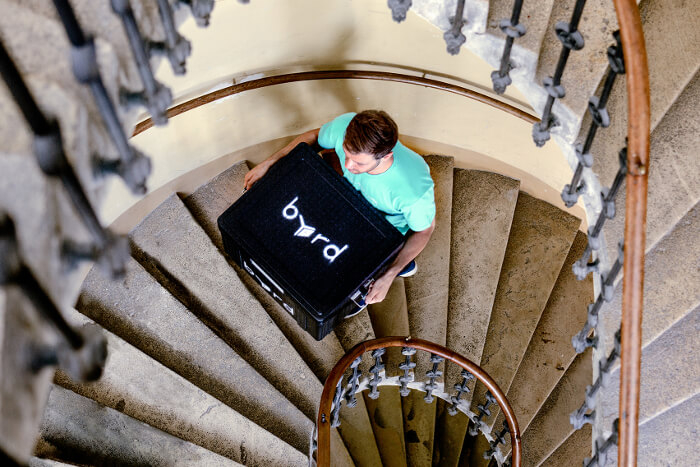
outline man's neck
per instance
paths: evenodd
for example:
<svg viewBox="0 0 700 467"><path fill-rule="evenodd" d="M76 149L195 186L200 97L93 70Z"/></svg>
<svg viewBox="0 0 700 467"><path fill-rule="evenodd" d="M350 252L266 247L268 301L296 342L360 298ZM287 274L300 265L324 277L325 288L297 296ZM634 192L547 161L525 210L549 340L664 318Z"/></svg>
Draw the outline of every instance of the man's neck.
<svg viewBox="0 0 700 467"><path fill-rule="evenodd" d="M394 158L393 154L392 156L385 159L382 159L379 165L375 168L367 172L368 174L375 175L381 174L385 172L390 168L393 163L394 159Z"/></svg>

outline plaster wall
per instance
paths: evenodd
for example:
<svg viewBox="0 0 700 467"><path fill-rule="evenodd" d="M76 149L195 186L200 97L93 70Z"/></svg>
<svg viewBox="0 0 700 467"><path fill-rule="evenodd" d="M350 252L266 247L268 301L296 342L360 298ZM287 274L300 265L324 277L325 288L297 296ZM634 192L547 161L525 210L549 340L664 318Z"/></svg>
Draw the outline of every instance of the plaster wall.
<svg viewBox="0 0 700 467"><path fill-rule="evenodd" d="M288 83L236 94L188 111L171 119L166 127L148 129L131 140L154 160L146 201L131 195L118 179L110 182L101 214L105 223L117 221L118 230L127 229L174 190L189 192L229 164L242 159L259 162L284 143L284 139L319 126L339 114L371 108L383 108L397 120L403 141L422 154L435 153L455 156L457 167L491 170L522 180L524 190L564 209L557 193L571 178L571 170L557 146L552 143L538 150L531 141L531 124L489 106L461 96L409 84L362 80L332 80ZM394 23L385 2L373 0L289 1L256 0L245 6L233 0L218 0L209 29L199 29L189 20L179 29L193 44L193 53L187 62L188 72L184 77L174 77L165 61L157 77L171 87L178 103L232 84L265 76L300 71L335 69L378 70L425 76L477 90L490 95L490 65L464 48L454 57L446 53L441 31L411 12L402 24ZM513 86L501 100L530 112L523 96ZM576 206L570 212L585 219L581 206Z"/></svg>

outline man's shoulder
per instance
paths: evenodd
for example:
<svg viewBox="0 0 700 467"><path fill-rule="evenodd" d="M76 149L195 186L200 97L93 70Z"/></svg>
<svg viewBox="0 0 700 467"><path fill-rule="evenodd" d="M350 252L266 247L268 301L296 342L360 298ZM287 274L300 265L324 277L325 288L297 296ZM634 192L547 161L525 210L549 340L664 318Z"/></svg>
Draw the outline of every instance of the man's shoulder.
<svg viewBox="0 0 700 467"><path fill-rule="evenodd" d="M319 143L322 147L333 148L340 138L344 138L345 131L356 113L350 112L341 115L328 122L321 127L319 134Z"/></svg>
<svg viewBox="0 0 700 467"><path fill-rule="evenodd" d="M394 159L397 163L397 167L402 176L408 178L415 180L420 180L432 183L429 167L422 156L409 148L398 142L394 149Z"/></svg>
<svg viewBox="0 0 700 467"><path fill-rule="evenodd" d="M430 169L423 157L412 150L398 143L394 151L395 172L392 182L394 194L401 199L401 204L409 205L423 197L428 191L432 189L434 184L430 174Z"/></svg>

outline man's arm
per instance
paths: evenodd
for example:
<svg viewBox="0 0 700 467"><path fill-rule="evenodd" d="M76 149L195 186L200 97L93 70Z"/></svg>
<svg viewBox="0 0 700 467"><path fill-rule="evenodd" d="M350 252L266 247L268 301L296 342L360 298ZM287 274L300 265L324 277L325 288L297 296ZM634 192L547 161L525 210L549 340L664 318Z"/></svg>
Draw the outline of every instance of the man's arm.
<svg viewBox="0 0 700 467"><path fill-rule="evenodd" d="M370 288L365 300L367 304L381 302L385 298L392 283L397 276L409 262L415 258L426 246L435 228L435 218L427 229L412 233L408 238L402 249L384 274L377 278Z"/></svg>
<svg viewBox="0 0 700 467"><path fill-rule="evenodd" d="M273 154L259 164L247 173L244 179L244 186L246 190L251 188L260 178L262 178L272 165L282 158L289 154L297 145L303 142L313 146L317 142L320 128L317 128L301 134L284 147Z"/></svg>

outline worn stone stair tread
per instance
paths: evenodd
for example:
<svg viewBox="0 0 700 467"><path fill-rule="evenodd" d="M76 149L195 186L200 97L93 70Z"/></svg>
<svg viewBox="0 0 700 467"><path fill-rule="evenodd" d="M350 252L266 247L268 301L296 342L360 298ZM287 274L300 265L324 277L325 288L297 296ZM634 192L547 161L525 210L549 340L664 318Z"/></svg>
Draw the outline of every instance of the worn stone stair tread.
<svg viewBox="0 0 700 467"><path fill-rule="evenodd" d="M507 393L558 278L580 225L579 219L547 203L521 192L518 198L505 255L480 365L496 382L502 390ZM486 399L486 387L478 383L475 388L473 400L483 403ZM490 416L484 419L490 424L494 422L495 414L493 410ZM485 444L485 437L477 440L477 446ZM479 457L477 465L487 464L486 460ZM480 451L478 446L475 453Z"/></svg>
<svg viewBox="0 0 700 467"><path fill-rule="evenodd" d="M700 118L697 114L697 108L700 101L700 71L698 71L685 89L663 117L651 135L650 158L649 166L654 168L649 171L648 179L646 245L648 251L668 233L700 199L700 165L692 158L683 157L697 149L697 136L700 132ZM624 208L626 200L626 192L622 189L616 200L617 209L621 214L606 223L605 233L609 255L614 259L617 255L617 241L624 237ZM617 170L614 166L603 170Z"/></svg>
<svg viewBox="0 0 700 467"><path fill-rule="evenodd" d="M593 301L593 284L591 274L583 281L577 280L570 268L582 255L587 243L587 236L579 230L571 248L520 365L506 396L517 416L520 429L524 431L541 406L573 360L576 354L571 344L571 338L582 329L587 317L587 305ZM502 412L491 426L500 429L504 418ZM499 413L499 409L495 407L492 412Z"/></svg>
<svg viewBox="0 0 700 467"><path fill-rule="evenodd" d="M522 434L523 458L523 465L537 465L552 454L574 431L569 422L569 415L583 404L584 395L586 386L590 384L592 379L592 353L589 348L587 351L577 356L528 427Z"/></svg>
<svg viewBox="0 0 700 467"><path fill-rule="evenodd" d="M87 383L75 383L61 371L57 372L55 381L63 387L172 435L243 464L250 465L308 465L308 458L296 449L244 417L220 401L110 332L104 330L108 345L108 357L103 373L98 381ZM92 322L74 310L69 318L80 324Z"/></svg>
<svg viewBox="0 0 700 467"><path fill-rule="evenodd" d="M679 440L683 440L683 446L697 446L700 441L700 433L697 422L700 418L700 395L696 394L680 404L671 407L666 411L647 421L639 426L638 445L638 458L646 465L700 465L700 455L696 449L685 449L679 446ZM613 459L617 458L616 454L612 454ZM683 422L690 420L690 424Z"/></svg>
<svg viewBox="0 0 700 467"><path fill-rule="evenodd" d="M247 290L225 259L192 217L177 195L171 195L130 232L135 257L173 293L182 302L210 327L247 362L312 421L315 416L323 386L260 305ZM337 455L349 458L343 443L340 441L334 444L339 451ZM333 435L338 436L335 429Z"/></svg>
<svg viewBox="0 0 700 467"><path fill-rule="evenodd" d="M302 329L290 315L284 310L253 280L239 269L235 269L248 289L256 298L320 380L324 382L330 371L344 353L334 333L329 334L322 341L317 341ZM217 222L218 217L242 195L244 177L248 170L248 165L244 160L235 164L196 189L193 193L183 199L193 216L218 248L223 251L223 244Z"/></svg>
<svg viewBox="0 0 700 467"><path fill-rule="evenodd" d="M526 2L523 3L519 22L526 26L526 34L514 41L513 49L520 48L527 50L532 59L535 60L542 46L544 38L549 31L548 28L553 0L545 0L534 3ZM512 15L513 2L509 0L491 0L489 3L489 9L487 29L486 33L505 40L506 36L501 30L499 26L500 21L504 19L510 19ZM534 75L534 70L536 63L529 63L521 64L519 63L515 66L526 66L532 68L532 75Z"/></svg>
<svg viewBox="0 0 700 467"><path fill-rule="evenodd" d="M491 312L517 201L520 183L516 180L497 174L473 170L455 169L453 187L450 274L450 288L446 342L448 347L474 362L480 362L489 324ZM457 465L467 427L468 418L462 415L450 416L443 401L438 401L438 419L436 427L434 455L445 465ZM460 370L454 365L447 365L445 372L445 387L450 389L461 381ZM469 405L472 393L463 394L463 398ZM469 386L473 392L473 381Z"/></svg>
<svg viewBox="0 0 700 467"><path fill-rule="evenodd" d="M642 347L646 346L697 306L700 301L700 290L697 286L700 281L700 271L697 267L697 259L700 254L700 245L697 240L700 236L700 201L646 254L645 261L644 286L644 310L654 310L645 314L642 323ZM621 314L622 284L619 280L613 300L604 306L600 313L600 317L605 329L616 330L620 327ZM602 348L606 356L612 347L614 336L612 332L601 336Z"/></svg>
<svg viewBox="0 0 700 467"><path fill-rule="evenodd" d="M668 112L670 107L682 99L678 98L700 69L700 56L686 54L688 50L696 50L700 45L700 32L696 26L700 20L700 6L696 3L680 2L676 0L656 0L640 2L640 14L644 31L650 85L651 127L652 134ZM617 169L617 150L625 145L628 121L626 87L621 82L614 87L607 104L608 111L612 118L610 127L598 133L591 150L595 160L594 169L605 186L609 186ZM668 39L674 36L674 46L669 48ZM695 112L686 114L686 118L696 118ZM655 164L649 173L652 174L661 164ZM588 123L585 119L582 132L587 130ZM651 156L656 153L652 149ZM579 139L585 138L581 134Z"/></svg>
<svg viewBox="0 0 700 467"><path fill-rule="evenodd" d="M480 366L491 375L502 390L507 392L538 323L566 259L580 223L579 219L547 203L521 192L518 198L495 298ZM474 399L484 401L485 388L477 383ZM509 352L500 352L507 347Z"/></svg>
<svg viewBox="0 0 700 467"><path fill-rule="evenodd" d="M120 85L133 90L141 89L142 85L137 68L132 56L129 44L119 17L112 12L111 5L107 2L95 2L91 0L72 0L71 3L79 22L86 32L111 45L116 52L118 59ZM157 5L149 2L134 1L130 2L140 30L144 36L156 40L161 30L160 20ZM21 3L35 12L58 21L55 9L50 3L42 0L12 0ZM152 63L157 63L161 58L152 58ZM109 90L115 92L119 89L115 87Z"/></svg>
<svg viewBox="0 0 700 467"><path fill-rule="evenodd" d="M445 345L446 337L449 288L449 269L454 157L449 156L429 155L424 157L430 168L431 176L435 184L435 196L436 208L435 229L428 244L417 258L418 272L404 281L409 324L410 336ZM436 403L428 404L423 401L425 394L417 391L411 391L408 396L402 398L403 421L406 443L406 453L413 466L430 465L432 456ZM429 361L430 355L425 352L418 352L415 357L417 365L413 373L421 378L432 365ZM440 365L440 370L444 369L444 365Z"/></svg>
<svg viewBox="0 0 700 467"><path fill-rule="evenodd" d="M41 457L51 457L65 459L72 462L87 463L134 465L197 465L208 466L241 465L231 460L159 430L113 409L104 406L64 388L55 385L50 392L40 432L42 440L39 445L37 455Z"/></svg>
<svg viewBox="0 0 700 467"><path fill-rule="evenodd" d="M642 425L667 409L674 406L700 392L700 378L698 374L700 367L700 340L697 335L700 330L700 304L695 309L682 318L642 350L641 387L639 406L639 424ZM603 426L609 426L619 413L619 398L616 392L608 390L601 393L597 403L597 412L603 419ZM610 377L607 388L620 388L619 366ZM679 375L690 375L687 379L679 378Z"/></svg>
<svg viewBox="0 0 700 467"><path fill-rule="evenodd" d="M129 235L136 249L135 256L144 266L153 275L181 301L204 321L261 374L311 419L315 416L316 406L322 387L318 380L260 305L242 284L236 274L193 218L177 195L172 195L149 214Z"/></svg>
<svg viewBox="0 0 700 467"><path fill-rule="evenodd" d="M83 283L83 290L76 306L80 312L223 402L247 418L290 444L303 453L307 452L311 421L211 330L165 289L134 260L129 260L123 281L111 281L94 267Z"/></svg>
<svg viewBox="0 0 700 467"><path fill-rule="evenodd" d="M575 431L538 467L559 467L573 464L572 461L582 460L591 456L592 436L592 427L588 424L579 430Z"/></svg>
<svg viewBox="0 0 700 467"><path fill-rule="evenodd" d="M562 100L562 104L572 111L575 116L582 117L587 108L588 100L597 87L608 66L608 60L606 54L601 52L614 42L612 32L618 29L617 20L614 9L604 7L591 3L586 5L578 27L586 41L583 49L571 53L561 81L566 91L566 95ZM574 2L553 2L549 23L545 35L545 39L540 50L536 76L537 82L541 84L543 78L553 75L562 46L555 34L555 24L560 21L570 22Z"/></svg>
<svg viewBox="0 0 700 467"><path fill-rule="evenodd" d="M70 466L74 466L75 464L66 463L59 461L50 459L35 457L31 457L26 465L29 467L55 467Z"/></svg>

